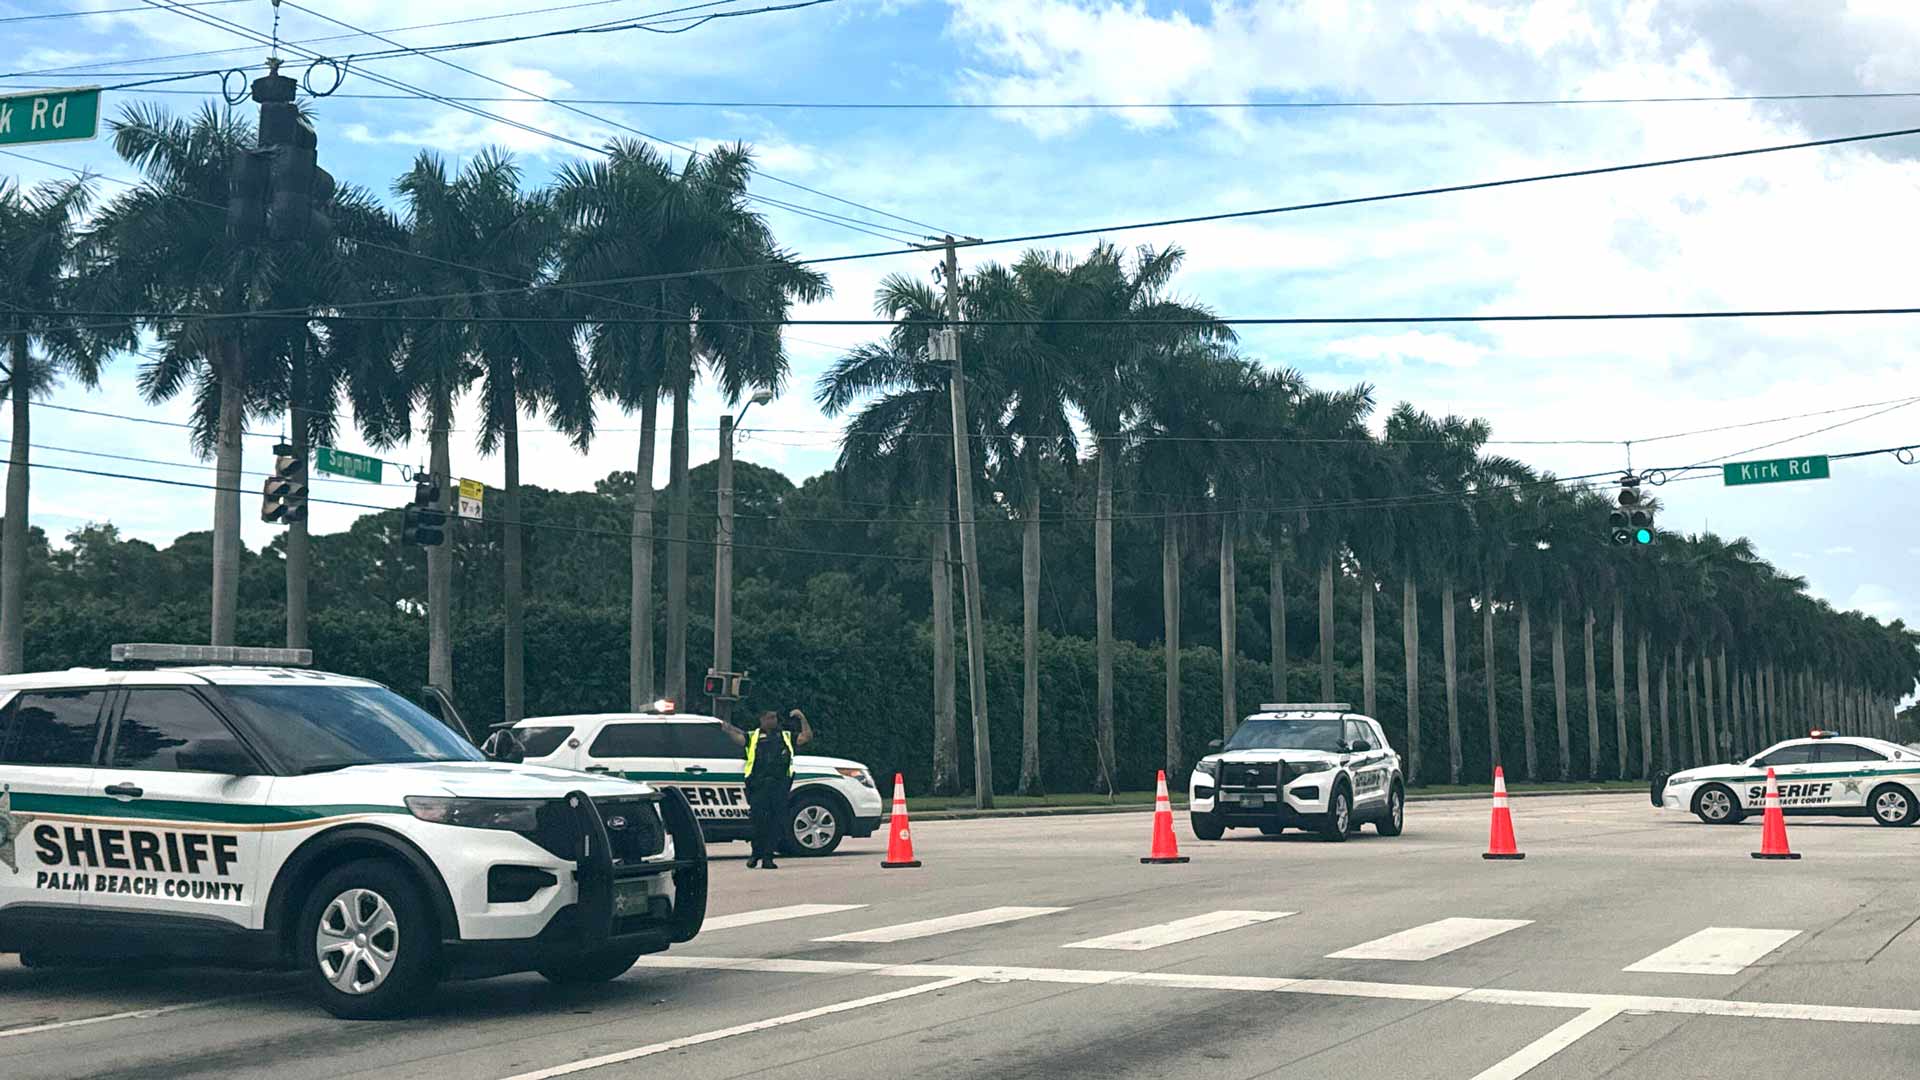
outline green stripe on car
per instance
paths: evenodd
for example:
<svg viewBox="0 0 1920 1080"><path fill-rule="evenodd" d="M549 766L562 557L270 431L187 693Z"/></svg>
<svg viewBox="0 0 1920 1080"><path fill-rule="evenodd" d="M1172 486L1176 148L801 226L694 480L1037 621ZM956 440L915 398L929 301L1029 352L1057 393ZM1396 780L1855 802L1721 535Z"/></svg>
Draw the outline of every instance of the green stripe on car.
<svg viewBox="0 0 1920 1080"><path fill-rule="evenodd" d="M244 825L285 824L356 814L408 814L404 806L374 804L341 804L306 806L272 806L149 799L123 801L112 797L41 794L14 791L11 804L16 812L26 813Z"/></svg>

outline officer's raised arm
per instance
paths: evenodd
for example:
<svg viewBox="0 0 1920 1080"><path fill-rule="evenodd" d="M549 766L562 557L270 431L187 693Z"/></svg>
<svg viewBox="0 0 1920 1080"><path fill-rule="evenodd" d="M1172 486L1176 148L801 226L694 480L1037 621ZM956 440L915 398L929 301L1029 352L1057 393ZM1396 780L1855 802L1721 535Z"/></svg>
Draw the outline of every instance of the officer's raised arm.
<svg viewBox="0 0 1920 1080"><path fill-rule="evenodd" d="M813 733L807 718L801 710L796 708L790 711L790 716L799 721L800 730L794 740L796 746L805 745L811 742L813 738Z"/></svg>
<svg viewBox="0 0 1920 1080"><path fill-rule="evenodd" d="M726 720L721 720L720 725L723 732L737 747L745 747L747 740L746 734Z"/></svg>

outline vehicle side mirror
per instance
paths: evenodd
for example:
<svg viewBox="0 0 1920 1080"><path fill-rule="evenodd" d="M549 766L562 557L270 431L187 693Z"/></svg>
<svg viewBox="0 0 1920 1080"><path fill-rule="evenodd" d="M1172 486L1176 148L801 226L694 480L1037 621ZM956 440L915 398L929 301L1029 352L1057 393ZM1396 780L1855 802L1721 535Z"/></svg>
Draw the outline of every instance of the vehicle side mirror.
<svg viewBox="0 0 1920 1080"><path fill-rule="evenodd" d="M1372 751L1372 747L1369 741L1364 740L1356 740L1349 745L1349 752L1354 753L1360 753Z"/></svg>
<svg viewBox="0 0 1920 1080"><path fill-rule="evenodd" d="M1209 741L1207 745L1209 750L1214 751L1218 751L1222 749L1223 745L1223 740L1219 739L1214 739Z"/></svg>
<svg viewBox="0 0 1920 1080"><path fill-rule="evenodd" d="M488 759L511 764L518 764L524 762L527 750L521 739L509 729L501 729L490 735L482 746L482 751Z"/></svg>

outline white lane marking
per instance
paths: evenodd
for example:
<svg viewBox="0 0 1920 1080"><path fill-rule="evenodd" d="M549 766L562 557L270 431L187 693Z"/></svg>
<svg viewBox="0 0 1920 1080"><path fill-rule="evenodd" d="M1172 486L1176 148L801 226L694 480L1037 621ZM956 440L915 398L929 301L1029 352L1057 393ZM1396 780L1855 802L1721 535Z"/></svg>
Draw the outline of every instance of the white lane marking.
<svg viewBox="0 0 1920 1080"><path fill-rule="evenodd" d="M1329 959L1368 959L1416 962L1428 960L1531 924L1531 920L1461 918L1456 917L1436 921L1330 954Z"/></svg>
<svg viewBox="0 0 1920 1080"><path fill-rule="evenodd" d="M44 1023L0 1030L0 1038L5 1038L94 1025L113 1021L143 1019L166 1015L186 1010L235 1001L256 995L238 995L207 1000L183 1003L93 1016L79 1019Z"/></svg>
<svg viewBox="0 0 1920 1080"><path fill-rule="evenodd" d="M1291 916L1295 912L1279 911L1222 910L1068 944L1061 947L1075 949L1142 951Z"/></svg>
<svg viewBox="0 0 1920 1080"><path fill-rule="evenodd" d="M820 1007L585 1059L543 1069L516 1074L506 1080L546 1080L730 1038L933 992L971 982L971 978L962 977L938 980L886 993Z"/></svg>
<svg viewBox="0 0 1920 1080"><path fill-rule="evenodd" d="M915 939L962 930L1015 921L1068 910L1061 907L1030 907L1002 906L948 916L814 939L821 942L889 943Z"/></svg>
<svg viewBox="0 0 1920 1080"><path fill-rule="evenodd" d="M1790 930L1708 927L1623 969L1627 972L1722 975L1736 975L1762 957L1799 935L1800 931Z"/></svg>
<svg viewBox="0 0 1920 1080"><path fill-rule="evenodd" d="M861 909L868 905L862 904L797 904L707 918L702 927L702 933L713 931Z"/></svg>
<svg viewBox="0 0 1920 1080"><path fill-rule="evenodd" d="M925 964L882 965L751 958L703 957L665 954L640 958L635 967L680 970L727 970L748 972L842 974L865 972L884 977L921 978L968 978L983 981L1019 981L1079 985L1130 985L1424 1001L1454 1001L1545 1008L1793 1020L1920 1027L1920 1010L1735 1000L1465 987L1402 983L1008 966Z"/></svg>
<svg viewBox="0 0 1920 1080"><path fill-rule="evenodd" d="M1588 1010L1549 1032L1512 1055L1476 1075L1472 1080L1515 1080L1551 1058L1586 1035L1591 1033L1619 1014L1619 1009L1595 1008Z"/></svg>

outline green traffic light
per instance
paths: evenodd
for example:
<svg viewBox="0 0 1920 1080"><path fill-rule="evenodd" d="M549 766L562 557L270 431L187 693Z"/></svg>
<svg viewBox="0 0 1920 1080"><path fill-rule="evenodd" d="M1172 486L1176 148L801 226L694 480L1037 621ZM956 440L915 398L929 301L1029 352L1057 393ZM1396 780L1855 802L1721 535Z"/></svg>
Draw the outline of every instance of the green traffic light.
<svg viewBox="0 0 1920 1080"><path fill-rule="evenodd" d="M1653 537L1651 530L1643 527L1636 530L1634 535L1635 543L1642 545L1646 545L1651 544Z"/></svg>

